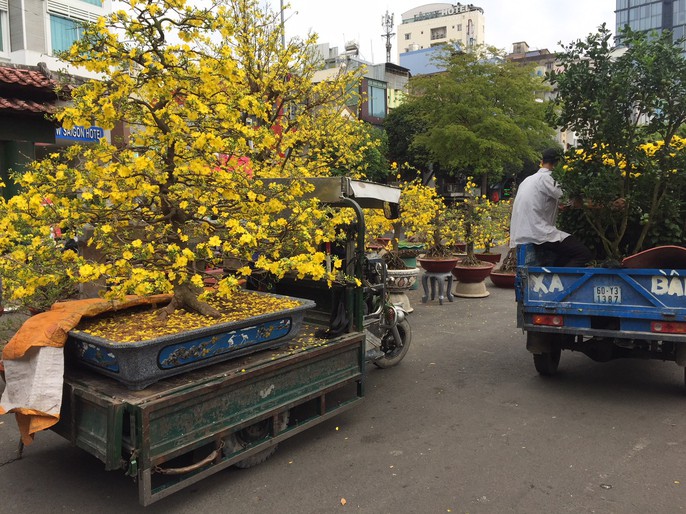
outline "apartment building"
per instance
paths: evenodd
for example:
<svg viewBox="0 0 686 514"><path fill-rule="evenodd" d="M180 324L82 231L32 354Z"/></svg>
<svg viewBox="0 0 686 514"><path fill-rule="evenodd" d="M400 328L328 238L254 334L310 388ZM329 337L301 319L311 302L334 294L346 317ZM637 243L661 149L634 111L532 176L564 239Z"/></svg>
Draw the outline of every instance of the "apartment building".
<svg viewBox="0 0 686 514"><path fill-rule="evenodd" d="M399 60L401 54L429 48L450 42L454 42L464 48L484 44L485 22L483 9L472 4L431 3L414 8L402 14L401 24L397 28L397 45Z"/></svg>

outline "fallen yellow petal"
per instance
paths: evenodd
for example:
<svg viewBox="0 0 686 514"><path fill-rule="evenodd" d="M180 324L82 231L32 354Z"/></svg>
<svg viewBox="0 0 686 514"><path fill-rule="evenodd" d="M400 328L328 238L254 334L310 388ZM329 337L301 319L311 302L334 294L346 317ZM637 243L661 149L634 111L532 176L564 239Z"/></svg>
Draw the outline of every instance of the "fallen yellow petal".
<svg viewBox="0 0 686 514"><path fill-rule="evenodd" d="M346 505L347 503L347 502L345 498L341 498L340 502L342 506L343 505Z"/></svg>

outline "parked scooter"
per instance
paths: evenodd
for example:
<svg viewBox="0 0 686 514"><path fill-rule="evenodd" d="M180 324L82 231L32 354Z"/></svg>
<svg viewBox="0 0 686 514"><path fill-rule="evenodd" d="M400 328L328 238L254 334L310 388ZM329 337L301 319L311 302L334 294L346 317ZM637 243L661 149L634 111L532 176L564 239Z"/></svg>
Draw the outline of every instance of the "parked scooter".
<svg viewBox="0 0 686 514"><path fill-rule="evenodd" d="M387 266L382 258L367 258L365 268L365 286L364 291L365 313L363 323L366 336L367 348L367 359L380 368L387 368L398 364L405 356L411 343L412 335L410 325L406 318L407 313L401 308L392 304L389 299L389 295L387 287Z"/></svg>

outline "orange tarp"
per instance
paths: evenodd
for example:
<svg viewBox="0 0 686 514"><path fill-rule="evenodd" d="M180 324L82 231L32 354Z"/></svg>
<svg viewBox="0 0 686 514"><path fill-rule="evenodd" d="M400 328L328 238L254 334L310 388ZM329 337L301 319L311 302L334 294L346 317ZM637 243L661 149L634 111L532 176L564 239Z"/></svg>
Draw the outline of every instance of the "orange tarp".
<svg viewBox="0 0 686 514"><path fill-rule="evenodd" d="M92 317L106 312L119 310L142 305L150 305L165 304L171 301L171 295L156 295L148 297L135 296L131 295L120 301L111 301L100 299L87 299L55 303L49 311L38 314L27 319L5 347L2 353L2 359L6 361L21 359L31 347L49 347L60 348L65 345L69 331L77 326L82 317ZM53 426L59 420L59 416L55 416L32 409L29 405L21 408L15 408L8 411L15 413L22 440L26 444L31 442L35 433ZM6 414L5 410L0 406L0 414ZM59 393L61 398L61 389Z"/></svg>

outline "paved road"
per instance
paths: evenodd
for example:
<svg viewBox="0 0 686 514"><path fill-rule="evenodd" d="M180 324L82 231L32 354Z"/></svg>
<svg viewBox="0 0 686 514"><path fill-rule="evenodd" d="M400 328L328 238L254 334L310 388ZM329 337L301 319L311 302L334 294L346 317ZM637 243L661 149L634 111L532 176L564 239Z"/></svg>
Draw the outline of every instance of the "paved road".
<svg viewBox="0 0 686 514"><path fill-rule="evenodd" d="M368 371L366 400L357 407L282 443L276 454L266 463L248 470L228 469L145 509L137 505L137 486L119 472L106 472L101 462L49 432L39 435L20 460L0 467L0 512L24 513L51 512L280 513L322 513L345 512L378 513L580 513L676 513L686 509L686 403L682 370L673 363L628 360L599 364L582 355L563 352L559 375L549 380L538 376L524 347L524 336L516 327L513 291L490 288L491 296L483 299L459 299L441 306L436 301L421 305L419 291L410 292L415 311L410 317L414 335L411 351L398 368ZM14 456L18 433L12 417L0 417L0 463Z"/></svg>

